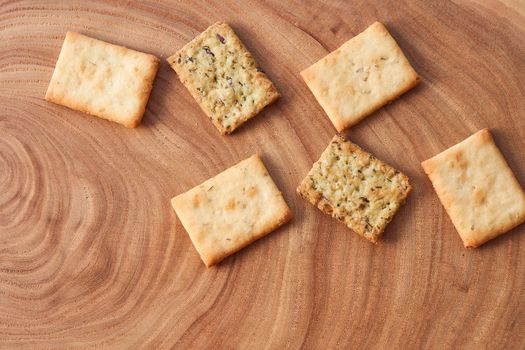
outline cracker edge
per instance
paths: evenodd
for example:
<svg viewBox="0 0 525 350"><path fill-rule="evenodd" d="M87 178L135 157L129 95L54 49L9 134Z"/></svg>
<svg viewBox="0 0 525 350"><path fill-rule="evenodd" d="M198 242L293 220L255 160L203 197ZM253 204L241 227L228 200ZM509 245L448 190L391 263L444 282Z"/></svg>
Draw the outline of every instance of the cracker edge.
<svg viewBox="0 0 525 350"><path fill-rule="evenodd" d="M453 148L461 144L471 138L478 136L483 143L489 143L493 145L496 151L498 156L503 162L506 172L510 175L509 178L513 185L512 187L516 192L521 193L523 199L525 202L525 193L521 187L511 168L510 168L501 151L495 142L488 128L484 128L428 159L422 162L421 165L425 173L429 179L434 190L446 212L449 218L461 239L465 248L476 248L493 239L509 231L525 222L525 212L518 219L516 223L507 222L507 225L503 225L488 238L478 240L467 237L468 235L463 236L462 230L458 228L452 219L451 214L452 201L445 198L440 195L440 191L434 186L434 183L431 178L431 174L435 171L438 162L436 157L448 152ZM472 232L480 233L477 230Z"/></svg>
<svg viewBox="0 0 525 350"><path fill-rule="evenodd" d="M67 31L59 55L55 64L55 67L46 92L44 99L49 102L104 119L123 125L128 128L134 128L138 126L143 118L153 85L160 62L159 58L153 55L128 48L124 46L113 44L108 42L75 32ZM78 38L86 38L98 41L104 44L118 47L128 51L139 52L149 59L152 64L149 71L146 74L146 78L143 83L142 93L137 96L140 102L141 108L134 114L129 117L130 121L126 122L116 121L114 114L96 114L90 111L82 104L63 98L56 98L54 95L54 79L57 73L57 67L60 61L65 59L63 55L63 47L67 40L78 40ZM115 117L119 118L120 116Z"/></svg>
<svg viewBox="0 0 525 350"><path fill-rule="evenodd" d="M322 57L314 63L300 72L301 76L321 107L322 107L328 117L338 132L341 132L359 123L365 118L386 105L396 100L402 95L418 85L422 80L396 41L389 32L383 23L376 21L363 31L345 42L335 50ZM349 42L367 30L372 30L376 32L385 32L396 45L395 49L396 53L406 60L407 66L406 73L409 78L407 82L397 93L378 101L374 104L370 104L368 109L359 114L354 114L355 120L346 123L342 122L343 118L338 110L322 103L320 99L321 94L312 84L315 80L309 76L310 74L309 70L320 61L337 53Z"/></svg>
<svg viewBox="0 0 525 350"><path fill-rule="evenodd" d="M343 221L332 215L334 208L331 203L320 194L312 188L309 180L309 176L315 164L320 161L326 153L330 153L330 144L334 142L340 143L349 142L353 147L359 151L372 155L372 154L364 150L359 146L351 141L347 140L341 135L336 135L330 142L317 161L312 166L310 170L297 188L296 191L299 195L324 213L335 219L349 229L373 243L377 245L380 238L388 225L393 219L401 207L406 201L412 190L412 187L408 177L402 172L398 170L400 175L404 177L408 186L404 196L400 198L400 206L388 221L386 221L381 229L377 231L370 237L365 236L363 231L360 232L350 227ZM396 169L380 159L376 158L379 161L391 168Z"/></svg>
<svg viewBox="0 0 525 350"><path fill-rule="evenodd" d="M215 178L215 176L236 166L243 161L253 158L256 159L257 172L261 175L267 173L270 178L272 186L271 191L282 199L282 205L280 209L280 215L270 222L263 226L259 234L252 235L250 240L236 247L236 249L230 252L222 252L218 253L214 252L211 254L208 252L201 254L187 228L178 215L178 208L185 206L187 202L184 194L201 185L202 183L197 185L171 199L171 204L176 213L179 220L190 238L195 249L198 253L201 259L208 268L220 262L226 258L240 251L249 245L267 235L287 223L293 218L293 214L290 209L283 196L272 177L265 166L259 154L255 154L231 166L207 180L203 182L204 183Z"/></svg>
<svg viewBox="0 0 525 350"><path fill-rule="evenodd" d="M219 21L210 26L185 45L174 54L166 59L171 68L175 71L181 82L186 88L202 110L219 131L221 135L227 135L232 133L247 121L260 113L263 109L276 101L281 96L273 83L265 73L258 71L255 72L254 80L260 84L264 83L266 91L265 98L254 105L253 111L245 116L234 124L231 129L226 129L219 122L214 119L215 114L202 103L202 97L197 90L191 75L184 69L178 69L176 62L177 56L185 51L189 47L193 46L201 37L218 28L224 29L237 46L237 50L247 56L255 62L257 67L257 62L249 50L244 45L229 25L225 22Z"/></svg>

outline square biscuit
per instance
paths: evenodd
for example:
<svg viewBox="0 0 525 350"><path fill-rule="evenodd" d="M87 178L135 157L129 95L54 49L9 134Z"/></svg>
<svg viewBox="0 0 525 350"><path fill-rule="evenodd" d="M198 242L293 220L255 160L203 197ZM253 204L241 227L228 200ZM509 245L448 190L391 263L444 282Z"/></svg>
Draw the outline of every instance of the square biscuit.
<svg viewBox="0 0 525 350"><path fill-rule="evenodd" d="M144 113L158 67L159 61L155 56L135 51L124 47L111 44L73 32L67 32L45 98L48 101L118 123L130 128L136 127L140 122Z"/></svg>
<svg viewBox="0 0 525 350"><path fill-rule="evenodd" d="M340 132L357 123L370 114L418 84L420 79L397 44L383 24L376 22L363 32L346 42L340 47L300 73L309 88L336 128Z"/></svg>
<svg viewBox="0 0 525 350"><path fill-rule="evenodd" d="M246 159L190 190L173 198L171 202L174 209L204 263L208 267L213 265L284 224L291 219L292 215L280 192L271 178L258 155Z"/></svg>
<svg viewBox="0 0 525 350"><path fill-rule="evenodd" d="M411 190L407 176L364 151L358 146L338 135L336 135L305 178L297 188L297 192L305 199L325 213L344 223L350 229L375 243L400 207L405 201Z"/></svg>
<svg viewBox="0 0 525 350"><path fill-rule="evenodd" d="M500 151L495 144L491 135L487 129L482 129L468 138L437 155L421 163L425 172L429 177L438 196L460 236L466 248L474 248L506 232L525 221L525 194L513 174Z"/></svg>
<svg viewBox="0 0 525 350"><path fill-rule="evenodd" d="M258 68L256 62L228 24L219 22L211 26L173 55L167 60L185 86L204 112L222 134L229 134L246 121L256 115L266 106L272 103L279 97L279 93L263 71Z"/></svg>

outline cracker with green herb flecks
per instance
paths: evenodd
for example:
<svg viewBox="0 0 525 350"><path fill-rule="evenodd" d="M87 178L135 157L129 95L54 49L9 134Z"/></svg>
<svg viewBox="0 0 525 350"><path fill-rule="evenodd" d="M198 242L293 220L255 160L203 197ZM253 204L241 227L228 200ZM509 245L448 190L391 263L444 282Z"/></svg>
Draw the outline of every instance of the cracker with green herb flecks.
<svg viewBox="0 0 525 350"><path fill-rule="evenodd" d="M208 117L222 134L229 134L246 121L253 117L265 107L276 100L279 94L264 72L258 68L253 58L228 24L219 22L211 26L166 60L176 72L180 79Z"/></svg>
<svg viewBox="0 0 525 350"><path fill-rule="evenodd" d="M158 67L159 61L157 57L120 46L108 43L73 32L68 32L63 43L45 98L48 101L122 124L130 128L136 127L141 121L147 104Z"/></svg>
<svg viewBox="0 0 525 350"><path fill-rule="evenodd" d="M206 266L211 266L279 227L291 219L291 213L280 192L268 173L259 156L255 155L235 165L192 189L173 198L171 202L181 222Z"/></svg>
<svg viewBox="0 0 525 350"><path fill-rule="evenodd" d="M355 124L373 112L415 86L419 81L418 76L397 44L382 23L376 22L363 32L346 42L342 46L303 71L301 75L309 88L336 128L339 132Z"/></svg>
<svg viewBox="0 0 525 350"><path fill-rule="evenodd" d="M411 189L408 179L405 175L366 152L356 145L338 135L334 138L297 189L299 194L322 211L337 219L354 231L375 243L399 208L405 201Z"/></svg>

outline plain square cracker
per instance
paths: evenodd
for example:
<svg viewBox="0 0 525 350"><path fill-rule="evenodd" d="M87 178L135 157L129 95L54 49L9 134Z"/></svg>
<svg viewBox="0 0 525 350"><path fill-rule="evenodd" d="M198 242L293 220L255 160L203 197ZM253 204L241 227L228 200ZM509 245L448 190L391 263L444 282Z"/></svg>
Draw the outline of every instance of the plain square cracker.
<svg viewBox="0 0 525 350"><path fill-rule="evenodd" d="M488 129L482 129L468 138L433 157L421 163L425 172L429 177L438 196L460 236L466 248L474 248L508 231L525 221L525 194L495 143Z"/></svg>
<svg viewBox="0 0 525 350"><path fill-rule="evenodd" d="M264 165L258 155L253 155L192 189L173 198L171 203L205 265L209 267L215 264L282 225L291 219L292 215L280 192L268 173Z"/></svg>
<svg viewBox="0 0 525 350"><path fill-rule="evenodd" d="M399 208L405 201L411 190L408 178L397 170L364 151L358 146L338 135L337 134L296 190L299 194L322 211L342 222L353 231L376 243L378 239Z"/></svg>
<svg viewBox="0 0 525 350"><path fill-rule="evenodd" d="M180 80L200 106L204 112L222 134L229 134L246 121L260 112L263 108L276 100L279 94L273 84L257 66L255 60L227 23L217 22L195 38L176 53L166 60L176 72Z"/></svg>
<svg viewBox="0 0 525 350"><path fill-rule="evenodd" d="M357 123L373 112L418 84L419 77L395 41L381 22L375 22L363 32L346 42L340 47L300 73L307 85L329 117L335 127L339 132Z"/></svg>
<svg viewBox="0 0 525 350"><path fill-rule="evenodd" d="M140 122L144 113L158 67L159 61L157 57L120 46L111 44L73 32L67 32L48 88L45 96L45 100L99 117L122 124L130 128L136 127Z"/></svg>

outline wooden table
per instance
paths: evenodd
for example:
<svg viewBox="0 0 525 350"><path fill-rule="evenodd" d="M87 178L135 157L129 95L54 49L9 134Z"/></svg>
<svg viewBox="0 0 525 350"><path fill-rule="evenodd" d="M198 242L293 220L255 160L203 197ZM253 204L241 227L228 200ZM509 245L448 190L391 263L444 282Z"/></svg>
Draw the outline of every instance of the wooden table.
<svg viewBox="0 0 525 350"><path fill-rule="evenodd" d="M525 348L525 224L475 250L465 250L419 163L482 128L489 127L521 184L525 186L525 6L523 1L357 1L349 2L229 1L114 2L102 1L0 1L0 348L138 348L223 349L344 348L431 348L510 349ZM301 200L294 190L336 131L300 77L299 72L377 20L384 22L423 79L421 85L349 130L347 137L410 176L414 190L385 233L383 242L376 247ZM258 151L295 215L292 222L214 267L206 270L170 205L171 198ZM134 130L45 102L43 97L66 31L73 30L161 57L162 61L142 125ZM229 22L283 95L279 101L230 136L220 136L197 106L164 59L218 19Z"/></svg>

